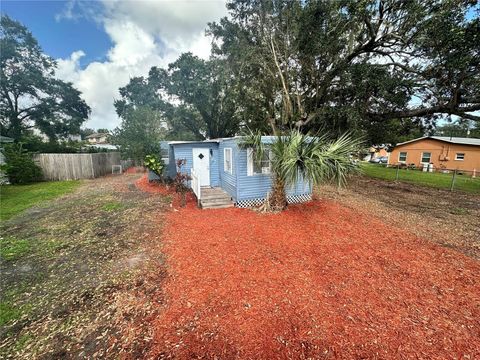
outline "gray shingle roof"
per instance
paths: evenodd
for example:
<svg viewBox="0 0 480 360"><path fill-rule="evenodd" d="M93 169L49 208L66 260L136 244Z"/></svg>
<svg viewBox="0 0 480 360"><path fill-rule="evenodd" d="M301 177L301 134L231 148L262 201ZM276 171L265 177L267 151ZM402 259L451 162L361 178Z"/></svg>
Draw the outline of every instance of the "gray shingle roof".
<svg viewBox="0 0 480 360"><path fill-rule="evenodd" d="M450 143L456 144L471 145L475 145L480 146L480 139L476 138L455 137L441 136L427 136L419 138L400 143L397 144L397 146L425 139L433 139Z"/></svg>
<svg viewBox="0 0 480 360"><path fill-rule="evenodd" d="M480 139L475 138L455 137L436 136L432 136L429 138L431 138L452 143L470 145L480 145Z"/></svg>

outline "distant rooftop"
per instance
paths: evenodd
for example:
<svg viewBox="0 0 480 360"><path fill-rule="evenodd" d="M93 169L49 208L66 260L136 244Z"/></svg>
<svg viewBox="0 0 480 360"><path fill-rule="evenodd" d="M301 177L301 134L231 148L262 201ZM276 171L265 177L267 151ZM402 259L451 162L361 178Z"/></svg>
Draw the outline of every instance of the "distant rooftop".
<svg viewBox="0 0 480 360"><path fill-rule="evenodd" d="M396 144L398 145L397 146L417 141L425 139L432 139L446 142L454 144L473 145L480 146L480 139L476 138L455 137L441 136L427 136Z"/></svg>
<svg viewBox="0 0 480 360"><path fill-rule="evenodd" d="M118 148L118 146L111 144L95 144L91 145L85 145L85 147L94 148L104 149L113 150L117 150Z"/></svg>
<svg viewBox="0 0 480 360"><path fill-rule="evenodd" d="M86 136L87 140L89 138L94 138L106 136L111 135L108 133L96 133Z"/></svg>

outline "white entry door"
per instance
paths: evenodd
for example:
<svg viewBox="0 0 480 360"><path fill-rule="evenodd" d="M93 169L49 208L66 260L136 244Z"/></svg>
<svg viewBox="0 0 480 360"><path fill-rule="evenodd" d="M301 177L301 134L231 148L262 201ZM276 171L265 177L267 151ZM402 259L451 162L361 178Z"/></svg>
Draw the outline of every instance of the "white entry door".
<svg viewBox="0 0 480 360"><path fill-rule="evenodd" d="M193 168L199 178L200 186L210 186L210 149L206 148L192 148L193 156Z"/></svg>

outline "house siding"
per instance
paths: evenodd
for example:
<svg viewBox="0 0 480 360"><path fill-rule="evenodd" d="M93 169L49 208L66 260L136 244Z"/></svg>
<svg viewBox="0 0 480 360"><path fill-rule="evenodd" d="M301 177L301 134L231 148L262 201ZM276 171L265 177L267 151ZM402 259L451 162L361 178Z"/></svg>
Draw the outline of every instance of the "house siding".
<svg viewBox="0 0 480 360"><path fill-rule="evenodd" d="M173 144L174 162L180 159L186 159L186 164L182 167L182 172L186 173L191 176L191 171L193 164L193 148L203 148L208 149L209 152L211 149L213 154L210 155L210 186L215 187L220 186L219 171L219 156L218 143L197 143L193 144Z"/></svg>
<svg viewBox="0 0 480 360"><path fill-rule="evenodd" d="M250 176L247 175L247 149L238 149L237 161L236 164L238 189L237 194L237 201L264 198L266 197L267 193L271 191L272 181L271 175L267 174L257 174ZM310 194L311 192L310 185L301 179L293 186L286 189L287 195L297 195ZM267 144L271 140L269 136L265 141Z"/></svg>
<svg viewBox="0 0 480 360"><path fill-rule="evenodd" d="M239 150L236 141L233 139L229 139L221 142L219 146L219 155L218 159L219 167L218 165L219 172L220 186L236 201L238 196L237 189L237 159ZM232 170L233 174L224 171L224 148L232 148Z"/></svg>
<svg viewBox="0 0 480 360"><path fill-rule="evenodd" d="M407 152L406 164L414 164L418 167L422 167L421 158L423 152L431 152L431 161L435 169L448 169L467 170L471 171L480 169L480 146L471 145L455 144L433 139L423 139L415 141L395 147L389 157L388 165L399 165L399 152ZM465 153L465 160L455 160L456 153Z"/></svg>
<svg viewBox="0 0 480 360"><path fill-rule="evenodd" d="M213 142L201 143L175 143L169 145L169 156L168 175L174 178L176 171L176 161L180 159L185 159L186 163L182 171L190 175L193 164L193 148L204 148L208 151L213 152L210 156L210 185L213 187L220 187L230 195L236 203L252 200L264 199L271 190L272 182L271 174L257 174L250 176L247 175L247 150L239 147L239 138L222 139L219 143ZM311 187L309 183L300 178L296 184L286 189L287 196L301 196L311 194ZM224 171L224 148L232 148L232 174ZM266 137L261 139L267 144L273 141L274 137Z"/></svg>

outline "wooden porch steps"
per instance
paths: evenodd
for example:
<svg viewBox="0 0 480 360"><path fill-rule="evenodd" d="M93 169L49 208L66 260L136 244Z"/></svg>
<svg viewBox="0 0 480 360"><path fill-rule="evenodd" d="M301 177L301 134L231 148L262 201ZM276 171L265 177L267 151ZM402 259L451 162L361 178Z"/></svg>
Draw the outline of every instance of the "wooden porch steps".
<svg viewBox="0 0 480 360"><path fill-rule="evenodd" d="M201 208L205 209L212 208L224 208L233 207L234 205L233 201L231 200L231 196L222 189L218 187L210 188L212 187L202 187L200 191L201 191L200 204Z"/></svg>

